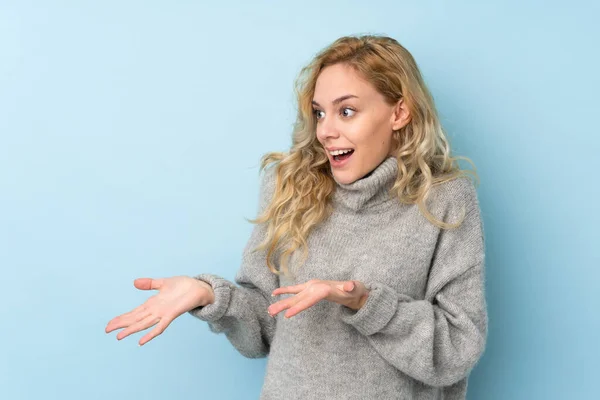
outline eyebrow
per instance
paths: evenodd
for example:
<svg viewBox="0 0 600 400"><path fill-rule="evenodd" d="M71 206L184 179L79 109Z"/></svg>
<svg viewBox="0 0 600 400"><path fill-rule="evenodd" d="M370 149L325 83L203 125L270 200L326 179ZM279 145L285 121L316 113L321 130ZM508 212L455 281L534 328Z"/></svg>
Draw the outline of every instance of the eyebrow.
<svg viewBox="0 0 600 400"><path fill-rule="evenodd" d="M348 94L340 97L332 101L332 104L337 104L347 99L352 98L358 98L358 96ZM313 100L312 103L314 105L321 107L317 102Z"/></svg>

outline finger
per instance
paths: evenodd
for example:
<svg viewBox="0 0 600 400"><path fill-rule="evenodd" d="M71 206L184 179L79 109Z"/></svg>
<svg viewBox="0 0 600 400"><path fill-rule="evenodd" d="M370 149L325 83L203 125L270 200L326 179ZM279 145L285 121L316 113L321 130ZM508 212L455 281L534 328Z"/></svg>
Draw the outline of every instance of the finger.
<svg viewBox="0 0 600 400"><path fill-rule="evenodd" d="M143 336L140 340L138 344L141 346L148 342L157 336L163 333L165 329L169 326L173 319L169 319L165 318L161 319L159 323L147 334Z"/></svg>
<svg viewBox="0 0 600 400"><path fill-rule="evenodd" d="M306 283L297 285L281 287L276 289L272 292L272 296L291 293L292 294L296 294L300 292L306 288L308 284L308 282Z"/></svg>
<svg viewBox="0 0 600 400"><path fill-rule="evenodd" d="M287 319L311 307L323 299L319 296L311 296L302 299L295 304L291 307L289 309L284 315Z"/></svg>
<svg viewBox="0 0 600 400"><path fill-rule="evenodd" d="M342 286L342 290L348 292L350 292L354 290L355 288L355 283L352 281L346 281L348 282L344 282L344 283Z"/></svg>
<svg viewBox="0 0 600 400"><path fill-rule="evenodd" d="M282 300L271 305L268 309L269 314L273 316L284 310L290 308L290 309L300 303L307 304L304 299L310 298L314 299L312 305L322 299L326 298L331 290L329 286L324 286L318 289L317 286L311 286L311 287L296 295L292 297ZM316 290L310 290L314 288Z"/></svg>
<svg viewBox="0 0 600 400"><path fill-rule="evenodd" d="M276 315L282 311L287 309L291 307L299 301L305 296L307 295L307 292L302 292L294 296L284 299L272 304L268 308L268 313L272 316Z"/></svg>
<svg viewBox="0 0 600 400"><path fill-rule="evenodd" d="M348 286L348 287L352 286L351 290L348 290L354 294L363 294L367 292L368 291L364 283L360 281L356 280L351 281L347 282ZM352 285L349 284L352 283Z"/></svg>
<svg viewBox="0 0 600 400"><path fill-rule="evenodd" d="M148 315L145 305L142 305L129 312L116 317L111 320L107 325L105 329L106 333L125 327L142 319Z"/></svg>
<svg viewBox="0 0 600 400"><path fill-rule="evenodd" d="M132 334L137 332L148 328L156 324L160 321L160 317L150 314L143 319L126 328L117 335L117 339L120 340Z"/></svg>
<svg viewBox="0 0 600 400"><path fill-rule="evenodd" d="M298 295L291 297L277 302L270 305L267 310L270 316L272 316L272 317L276 315L280 312L290 307Z"/></svg>
<svg viewBox="0 0 600 400"><path fill-rule="evenodd" d="M137 288L141 290L157 290L161 288L164 281L164 279L160 278L161 279L143 278L139 278L134 280L134 286Z"/></svg>

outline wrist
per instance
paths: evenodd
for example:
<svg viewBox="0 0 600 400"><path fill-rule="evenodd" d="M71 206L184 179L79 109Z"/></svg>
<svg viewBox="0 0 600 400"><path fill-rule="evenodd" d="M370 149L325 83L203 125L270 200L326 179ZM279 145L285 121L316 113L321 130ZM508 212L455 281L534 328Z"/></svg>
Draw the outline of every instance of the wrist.
<svg viewBox="0 0 600 400"><path fill-rule="evenodd" d="M358 299L356 300L354 304L347 306L353 310L357 311L361 309L364 305L366 302L368 298L369 293L368 291Z"/></svg>
<svg viewBox="0 0 600 400"><path fill-rule="evenodd" d="M367 300L369 295L369 291L368 291L362 296L361 297L359 301L358 309L361 309L363 307Z"/></svg>
<svg viewBox="0 0 600 400"><path fill-rule="evenodd" d="M215 296L214 291L211 285L208 283L202 280L197 280L200 285L199 293L198 294L200 299L201 305L202 306L206 306L215 302Z"/></svg>

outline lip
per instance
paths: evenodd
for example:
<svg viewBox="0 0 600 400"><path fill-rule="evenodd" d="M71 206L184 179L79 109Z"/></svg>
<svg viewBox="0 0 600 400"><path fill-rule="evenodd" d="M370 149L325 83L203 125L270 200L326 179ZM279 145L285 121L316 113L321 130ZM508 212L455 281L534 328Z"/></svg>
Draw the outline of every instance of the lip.
<svg viewBox="0 0 600 400"><path fill-rule="evenodd" d="M343 167L351 160L355 153L355 150L348 158L341 161L336 161L332 155L328 152L327 154L332 168L339 168ZM346 148L331 148L331 150L344 149Z"/></svg>
<svg viewBox="0 0 600 400"><path fill-rule="evenodd" d="M341 150L350 149L354 150L354 148L350 147L327 147L326 150L328 151Z"/></svg>

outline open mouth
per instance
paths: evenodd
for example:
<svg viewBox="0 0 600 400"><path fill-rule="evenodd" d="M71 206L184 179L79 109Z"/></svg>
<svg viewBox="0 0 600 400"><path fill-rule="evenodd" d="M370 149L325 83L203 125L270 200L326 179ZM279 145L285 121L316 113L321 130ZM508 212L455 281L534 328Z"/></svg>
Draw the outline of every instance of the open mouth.
<svg viewBox="0 0 600 400"><path fill-rule="evenodd" d="M333 159L338 162L343 161L349 158L354 152L354 150L352 150L344 154L338 155L333 156Z"/></svg>

